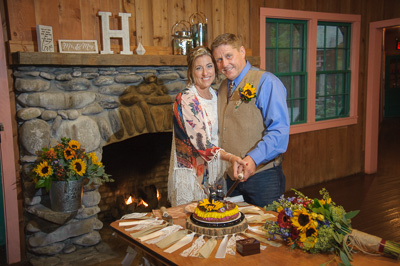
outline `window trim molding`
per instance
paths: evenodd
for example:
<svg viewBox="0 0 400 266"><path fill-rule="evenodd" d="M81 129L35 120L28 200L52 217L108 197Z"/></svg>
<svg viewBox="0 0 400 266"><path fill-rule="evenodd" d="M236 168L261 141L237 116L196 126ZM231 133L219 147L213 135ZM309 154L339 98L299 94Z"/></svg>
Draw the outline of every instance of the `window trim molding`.
<svg viewBox="0 0 400 266"><path fill-rule="evenodd" d="M265 70L265 18L271 18L301 20L307 20L307 61L306 65L307 75L307 122L303 124L290 125L290 134L294 134L308 132L318 130L357 124L358 120L358 91L359 71L360 33L361 15L348 14L330 13L307 11L300 11L284 9L268 8L260 8L260 54L261 62L260 67ZM316 75L317 35L317 31L318 21L337 22L342 22L351 23L351 42L350 49L351 53L350 60L351 77L350 90L350 104L349 117L318 121L315 120L315 100L316 92L315 88L316 80Z"/></svg>

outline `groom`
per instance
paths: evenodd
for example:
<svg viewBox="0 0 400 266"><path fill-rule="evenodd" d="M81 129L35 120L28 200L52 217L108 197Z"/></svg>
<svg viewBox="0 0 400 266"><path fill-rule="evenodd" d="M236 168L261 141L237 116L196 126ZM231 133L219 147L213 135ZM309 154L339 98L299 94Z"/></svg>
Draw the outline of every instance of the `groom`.
<svg viewBox="0 0 400 266"><path fill-rule="evenodd" d="M226 33L218 36L213 42L211 48L219 70L227 78L221 83L218 94L218 110L220 147L233 154L243 157L247 164L243 171L245 176L230 196L243 195L245 201L258 206L263 207L278 199L285 192L285 177L283 173L281 164L283 159L283 154L288 146L290 121L288 115L288 109L286 101L286 89L280 80L271 73L252 67L245 57L245 50L240 38L233 34ZM248 102L241 100L239 89L248 88L251 84L256 91L256 96ZM228 172L229 178L227 179L228 189L233 183L233 174Z"/></svg>

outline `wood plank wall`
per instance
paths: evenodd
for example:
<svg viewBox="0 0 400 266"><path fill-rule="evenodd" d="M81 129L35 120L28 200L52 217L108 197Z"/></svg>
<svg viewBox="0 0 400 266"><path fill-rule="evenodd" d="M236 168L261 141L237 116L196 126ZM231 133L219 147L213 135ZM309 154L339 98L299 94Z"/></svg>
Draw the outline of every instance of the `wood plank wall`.
<svg viewBox="0 0 400 266"><path fill-rule="evenodd" d="M246 47L254 55L259 55L259 9L263 7L335 13L361 14L361 30L358 116L360 121L355 125L300 134L292 135L284 164L284 170L287 177L287 189L298 188L317 183L362 172L364 167L364 141L366 85L367 79L368 31L370 22L400 17L400 1L394 0L254 0L247 1L234 0L103 0L6 0L6 12L8 16L7 27L9 34L10 51L37 51L35 25L40 24L53 26L54 40L63 39L97 39L101 50L101 24L98 11L112 11L111 29L120 29L119 12L132 13L129 23L131 33L130 43L133 51L140 40L149 54L171 54L171 30L174 24L181 20L188 20L192 13L202 11L208 19L208 28L209 44L218 35L225 32L231 32L242 36ZM120 49L120 42L116 39L112 44L113 49Z"/></svg>

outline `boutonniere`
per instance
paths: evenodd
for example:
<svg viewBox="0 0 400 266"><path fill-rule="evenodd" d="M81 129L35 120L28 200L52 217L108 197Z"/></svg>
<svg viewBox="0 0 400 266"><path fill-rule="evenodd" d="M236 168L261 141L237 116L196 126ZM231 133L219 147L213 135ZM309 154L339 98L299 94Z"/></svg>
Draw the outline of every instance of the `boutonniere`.
<svg viewBox="0 0 400 266"><path fill-rule="evenodd" d="M244 87L239 89L240 100L236 103L236 109L239 107L242 102L248 103L249 102L254 98L256 97L256 90L252 84L248 83L246 83Z"/></svg>

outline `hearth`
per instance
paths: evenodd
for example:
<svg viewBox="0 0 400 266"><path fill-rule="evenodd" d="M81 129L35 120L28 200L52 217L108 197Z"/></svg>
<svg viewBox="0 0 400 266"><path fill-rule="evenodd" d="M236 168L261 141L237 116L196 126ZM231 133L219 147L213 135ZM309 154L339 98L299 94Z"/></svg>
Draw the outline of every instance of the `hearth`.
<svg viewBox="0 0 400 266"><path fill-rule="evenodd" d="M115 182L105 184L98 189L101 195L99 219L103 221L115 220L121 218L124 214L134 212L149 212L153 209L168 205L167 198L168 171L169 167L172 135L169 131L164 133L151 133L138 136L121 142L108 145L103 148L103 162L106 167L107 173L111 174Z"/></svg>

